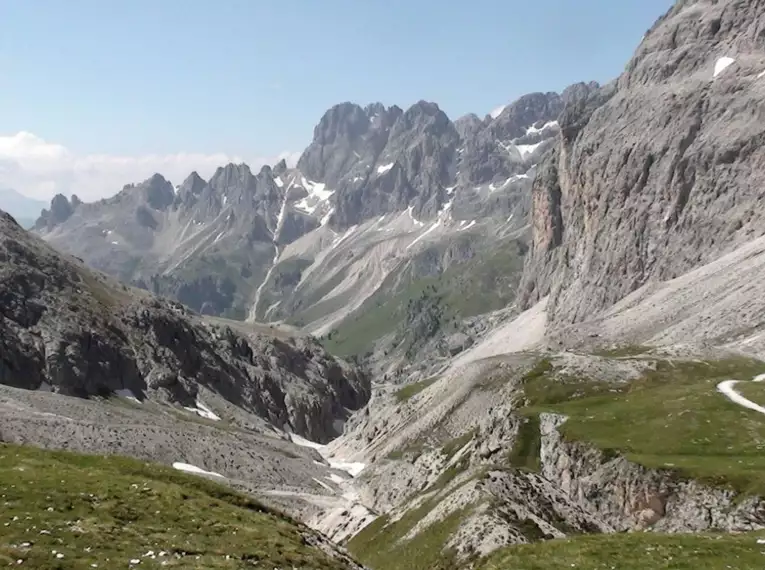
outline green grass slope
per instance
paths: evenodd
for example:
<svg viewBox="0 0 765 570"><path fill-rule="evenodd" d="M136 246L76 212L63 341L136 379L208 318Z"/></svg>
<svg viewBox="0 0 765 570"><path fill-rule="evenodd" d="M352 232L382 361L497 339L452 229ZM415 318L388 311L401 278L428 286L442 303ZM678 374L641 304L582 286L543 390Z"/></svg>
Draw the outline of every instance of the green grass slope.
<svg viewBox="0 0 765 570"><path fill-rule="evenodd" d="M97 457L0 444L0 565L41 570L64 570L130 568L223 569L258 568L342 569L351 567L345 562L331 557L305 541L312 533L303 526L239 493L201 477L185 474L169 468L118 457Z"/></svg>
<svg viewBox="0 0 765 570"><path fill-rule="evenodd" d="M583 570L610 569L627 570L728 570L753 570L765 567L765 545L758 543L765 534L757 533L734 535L664 535L649 533L624 533L609 535L582 536L564 540L555 540L501 549L479 564L476 570L544 570L568 568Z"/></svg>
<svg viewBox="0 0 765 570"><path fill-rule="evenodd" d="M560 430L567 439L589 443L603 450L617 451L633 462L653 468L669 469L685 477L701 480L711 484L728 486L747 494L765 495L765 415L744 408L730 401L717 391L716 384L727 379L750 380L755 375L765 372L765 362L746 358L729 358L711 361L655 360L656 369L647 372L637 380L619 385L563 376L554 371L550 361L542 360L525 376L524 387L529 406L522 413L534 415L541 411L556 412L570 417ZM743 383L738 385L754 398L759 388Z"/></svg>

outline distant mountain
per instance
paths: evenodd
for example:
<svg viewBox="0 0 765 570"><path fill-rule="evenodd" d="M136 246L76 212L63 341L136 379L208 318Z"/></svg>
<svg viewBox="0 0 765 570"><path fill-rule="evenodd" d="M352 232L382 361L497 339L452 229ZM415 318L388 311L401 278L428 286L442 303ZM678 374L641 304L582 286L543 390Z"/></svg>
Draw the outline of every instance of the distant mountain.
<svg viewBox="0 0 765 570"><path fill-rule="evenodd" d="M554 143L559 132L557 119L573 88L562 93L531 93L504 107L496 117L470 115L453 121L433 102L420 101L406 110L375 103L363 107L346 101L331 108L320 119L311 142L293 170L283 162L253 173L245 164L221 166L208 181L193 173L177 187L158 174L139 184L131 184L112 197L92 204L58 194L36 223L35 230L55 246L120 279L177 300L202 313L240 319L286 321L323 336L352 313L384 284L387 296L403 282L436 276L452 266L508 246L505 236L522 237L530 204L530 189L536 164ZM488 276L480 289L461 282L458 288L495 301L475 305L470 312L497 308L512 300L512 286ZM525 247L506 247L514 256Z"/></svg>
<svg viewBox="0 0 765 570"><path fill-rule="evenodd" d="M0 208L14 216L19 224L26 228L33 226L35 220L39 217L42 210L47 206L46 202L30 198L12 189L4 189L0 188Z"/></svg>

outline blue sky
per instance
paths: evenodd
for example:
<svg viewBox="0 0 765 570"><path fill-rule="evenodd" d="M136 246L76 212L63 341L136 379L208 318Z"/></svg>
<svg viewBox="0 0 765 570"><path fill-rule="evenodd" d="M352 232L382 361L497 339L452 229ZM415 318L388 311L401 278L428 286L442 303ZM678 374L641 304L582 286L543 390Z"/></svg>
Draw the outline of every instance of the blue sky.
<svg viewBox="0 0 765 570"><path fill-rule="evenodd" d="M327 107L342 101L394 103L404 107L421 98L436 101L453 119L470 111L482 115L526 92L561 89L578 80L606 81L619 74L644 33L673 2L666 0L199 0L1 0L0 5L0 109L0 137L27 132L76 156L94 155L136 156L183 152L248 157L270 157L286 151L301 151L310 140L314 126Z"/></svg>

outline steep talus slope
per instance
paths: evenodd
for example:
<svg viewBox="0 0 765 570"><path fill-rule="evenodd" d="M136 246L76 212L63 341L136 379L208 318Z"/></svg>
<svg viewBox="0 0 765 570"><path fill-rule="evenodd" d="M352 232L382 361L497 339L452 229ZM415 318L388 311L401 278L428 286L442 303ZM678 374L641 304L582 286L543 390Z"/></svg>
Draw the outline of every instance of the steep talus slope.
<svg viewBox="0 0 765 570"><path fill-rule="evenodd" d="M307 337L283 340L256 331L245 334L231 327L206 321L175 302L166 301L116 283L55 252L50 246L21 229L9 215L3 213L0 222L0 273L4 286L0 295L1 331L0 383L32 390L47 388L63 394L83 397L104 396L122 391L137 397L195 407L202 386L234 405L281 428L288 429L323 442L337 435L336 421L362 406L369 397L369 380L356 369L328 355L315 341Z"/></svg>
<svg viewBox="0 0 765 570"><path fill-rule="evenodd" d="M652 279L670 279L713 259L762 233L759 203L762 198L765 124L761 102L765 92L763 41L764 12L761 1L680 1L648 32L618 81L568 103L562 114L560 143L540 166L533 190L533 240L520 294L526 307L549 293L548 316L552 322L582 321Z"/></svg>

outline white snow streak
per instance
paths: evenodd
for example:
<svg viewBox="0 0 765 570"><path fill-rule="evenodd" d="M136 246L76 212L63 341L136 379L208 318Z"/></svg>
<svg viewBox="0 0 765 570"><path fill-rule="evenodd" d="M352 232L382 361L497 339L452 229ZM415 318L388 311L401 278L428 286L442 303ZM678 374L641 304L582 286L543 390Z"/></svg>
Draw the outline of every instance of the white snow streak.
<svg viewBox="0 0 765 570"><path fill-rule="evenodd" d="M322 218L321 222L321 226L325 225L329 222L330 218L334 212L334 209L330 209L328 213Z"/></svg>
<svg viewBox="0 0 765 570"><path fill-rule="evenodd" d="M424 232L417 238L406 247L407 251L409 249L424 238L430 233L436 229L437 229L440 224L440 220L431 225L431 227Z"/></svg>
<svg viewBox="0 0 765 570"><path fill-rule="evenodd" d="M325 483L316 478L312 478L313 480L327 490L333 493L336 491L331 487Z"/></svg>
<svg viewBox="0 0 765 570"><path fill-rule="evenodd" d="M355 225L347 229L346 232L341 236L337 238L333 241L332 247L333 249L342 242L346 239L353 233L354 233L358 226L356 225Z"/></svg>
<svg viewBox="0 0 765 570"><path fill-rule="evenodd" d="M543 125L542 127L538 128L532 125L526 129L526 134L539 133L543 132L549 128L556 127L558 126L558 121L550 121Z"/></svg>
<svg viewBox="0 0 765 570"><path fill-rule="evenodd" d="M274 180L275 185L280 188L283 187L284 183L281 178L282 177L275 177Z"/></svg>
<svg viewBox="0 0 765 570"><path fill-rule="evenodd" d="M382 174L392 169L394 165L393 161L391 163L384 165L380 166L376 169L378 174Z"/></svg>
<svg viewBox="0 0 765 570"><path fill-rule="evenodd" d="M716 61L714 69L713 78L716 78L720 74L728 67L735 62L735 59L730 57L725 56L720 58Z"/></svg>
<svg viewBox="0 0 765 570"><path fill-rule="evenodd" d="M521 158L524 159L529 155L533 153L543 142L538 143L526 145L515 145L521 155Z"/></svg>
<svg viewBox="0 0 765 570"><path fill-rule="evenodd" d="M317 450L321 456L325 458L331 468L346 472L354 478L360 474L367 465L359 462L347 462L340 460L333 460L327 452L327 446L306 439L296 434L290 434L291 441L299 446L311 448Z"/></svg>
<svg viewBox="0 0 765 570"><path fill-rule="evenodd" d="M119 396L140 404L141 402L130 389L120 389L115 391L115 395Z"/></svg>
<svg viewBox="0 0 765 570"><path fill-rule="evenodd" d="M283 224L286 212L287 204L287 191L285 193L280 210L278 215L276 227L273 232L274 246L275 251L271 266L268 271L263 281L257 289L252 306L250 310L250 319L254 321L257 316L257 309L263 289L268 282L272 274L278 260L280 253L276 241Z"/></svg>
<svg viewBox="0 0 765 570"><path fill-rule="evenodd" d="M196 402L196 407L184 407L187 411L198 414L201 417L215 421L220 421L221 418L214 413L213 411L198 400Z"/></svg>
<svg viewBox="0 0 765 570"><path fill-rule="evenodd" d="M409 206L408 209L408 214L413 223L419 226L424 226L424 222L422 222L414 218L413 211L414 206Z"/></svg>
<svg viewBox="0 0 765 570"><path fill-rule="evenodd" d="M763 77L765 77L765 71L762 72L757 75L757 79L759 79Z"/></svg>
<svg viewBox="0 0 765 570"><path fill-rule="evenodd" d="M468 225L459 229L458 231L464 231L472 227L477 224L476 220L472 220Z"/></svg>
<svg viewBox="0 0 765 570"><path fill-rule="evenodd" d="M172 464L172 467L178 470L194 474L211 476L226 479L223 475L213 472L207 471L193 465L180 462L176 462Z"/></svg>
<svg viewBox="0 0 765 570"><path fill-rule="evenodd" d="M741 381L735 380L728 380L722 382L717 385L717 389L729 399L734 402L746 408L765 414L765 407L759 405L735 391L734 386ZM765 374L764 374L753 377L752 382L761 382L765 381Z"/></svg>
<svg viewBox="0 0 765 570"><path fill-rule="evenodd" d="M507 106L508 105L503 105L501 106L496 108L490 112L490 115L492 119L496 119L504 110Z"/></svg>

